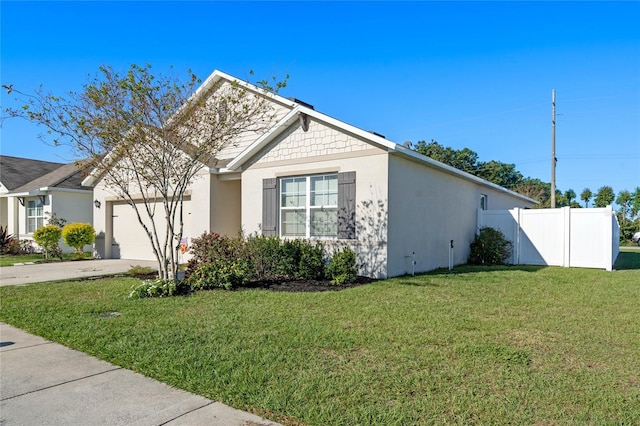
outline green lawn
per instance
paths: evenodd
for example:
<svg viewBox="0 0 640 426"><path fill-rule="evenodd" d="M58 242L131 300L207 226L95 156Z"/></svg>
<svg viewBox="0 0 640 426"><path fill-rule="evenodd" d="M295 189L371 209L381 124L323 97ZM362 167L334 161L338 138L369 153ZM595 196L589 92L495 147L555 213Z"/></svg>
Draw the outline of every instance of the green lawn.
<svg viewBox="0 0 640 426"><path fill-rule="evenodd" d="M0 255L0 267L12 266L16 263L36 262L42 262L45 260L43 254L39 253L33 253L35 254L19 255ZM73 253L67 253L63 255L63 259L67 260L71 259L75 259L78 257ZM84 258L92 258L92 253L87 251L84 255ZM59 259L55 258L50 260L53 262L59 261Z"/></svg>
<svg viewBox="0 0 640 426"><path fill-rule="evenodd" d="M201 292L184 298L130 300L126 297L137 280L126 278L0 288L0 320L175 386L287 424L333 425L382 424L637 424L640 420L640 269L627 269L611 272L598 270L530 267L495 268L461 267L452 272L393 279L338 292L310 293L282 293L259 290ZM632 252L629 265L640 261Z"/></svg>

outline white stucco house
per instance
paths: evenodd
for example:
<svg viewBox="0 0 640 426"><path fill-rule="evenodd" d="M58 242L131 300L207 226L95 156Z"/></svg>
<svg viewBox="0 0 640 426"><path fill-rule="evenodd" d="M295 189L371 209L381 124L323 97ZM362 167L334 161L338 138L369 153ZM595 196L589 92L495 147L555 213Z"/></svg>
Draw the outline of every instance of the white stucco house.
<svg viewBox="0 0 640 426"><path fill-rule="evenodd" d="M238 82L258 96L269 97L277 113L268 131L262 134L246 134L219 152L217 164L205 167L189 189L185 206L185 237L194 238L207 231L236 236L241 229L246 233L256 232L288 238L320 239L329 246L349 245L358 253L361 274L376 277L388 277L446 267L452 254L454 264L465 263L477 228L478 209L503 209L532 207L536 201L426 157L371 132L360 129L319 112L304 102L264 93L259 89L216 70L203 84ZM154 259L149 243L131 207L112 193L97 176L91 175L83 183L94 188L94 198L98 201L93 211L93 223L97 233L96 248L103 258ZM454 249L450 252L450 241L454 240Z"/></svg>
<svg viewBox="0 0 640 426"><path fill-rule="evenodd" d="M87 173L80 163L71 163L67 164L0 155L0 225L7 228L8 232L22 240L32 240L34 231L47 224L52 213L59 218L63 218L70 222L93 223L93 201L91 188L83 187L81 183ZM61 243L60 246L66 253L74 250Z"/></svg>

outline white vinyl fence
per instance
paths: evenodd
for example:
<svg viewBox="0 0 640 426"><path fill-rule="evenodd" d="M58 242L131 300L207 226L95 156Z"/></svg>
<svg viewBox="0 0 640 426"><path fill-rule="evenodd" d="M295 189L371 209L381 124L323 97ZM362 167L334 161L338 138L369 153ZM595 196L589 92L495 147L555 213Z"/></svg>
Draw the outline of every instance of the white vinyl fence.
<svg viewBox="0 0 640 426"><path fill-rule="evenodd" d="M620 229L611 205L604 208L592 208L584 209L567 207L550 209L478 210L478 228L491 227L500 230L513 244L512 264L597 268L611 270L619 252L619 239Z"/></svg>

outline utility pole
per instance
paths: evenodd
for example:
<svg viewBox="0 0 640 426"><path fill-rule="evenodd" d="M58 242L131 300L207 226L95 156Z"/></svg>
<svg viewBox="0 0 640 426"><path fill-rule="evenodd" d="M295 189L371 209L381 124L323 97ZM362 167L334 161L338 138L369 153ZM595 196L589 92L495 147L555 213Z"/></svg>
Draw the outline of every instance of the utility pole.
<svg viewBox="0 0 640 426"><path fill-rule="evenodd" d="M551 184L550 205L551 209L556 207L556 165L557 161L556 154L555 131L556 113L556 98L555 89L552 89L552 133L551 140L552 144L551 155Z"/></svg>

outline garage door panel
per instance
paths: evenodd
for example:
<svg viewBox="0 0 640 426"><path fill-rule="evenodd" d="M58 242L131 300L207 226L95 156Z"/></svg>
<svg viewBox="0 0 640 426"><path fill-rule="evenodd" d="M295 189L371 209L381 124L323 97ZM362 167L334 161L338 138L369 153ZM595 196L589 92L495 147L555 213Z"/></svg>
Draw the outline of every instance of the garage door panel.
<svg viewBox="0 0 640 426"><path fill-rule="evenodd" d="M113 204L113 229L112 256L115 258L138 260L155 260L155 256L148 236L139 222L134 208L127 204ZM164 241L166 229L166 220L164 214L164 209L161 203L156 203L155 210L154 220L160 241ZM184 205L184 235L189 235L191 212L191 204L189 200L185 200ZM147 215L143 204L139 204L138 208L145 224L151 230L151 220Z"/></svg>

